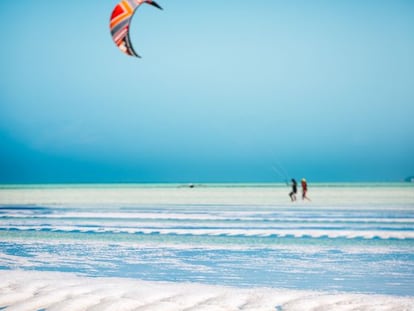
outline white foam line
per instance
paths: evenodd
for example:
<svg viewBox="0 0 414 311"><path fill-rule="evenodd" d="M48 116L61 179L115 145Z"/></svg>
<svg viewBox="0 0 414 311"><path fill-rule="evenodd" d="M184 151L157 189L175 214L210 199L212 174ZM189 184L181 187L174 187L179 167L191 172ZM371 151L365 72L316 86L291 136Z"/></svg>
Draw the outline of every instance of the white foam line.
<svg viewBox="0 0 414 311"><path fill-rule="evenodd" d="M43 215L37 215L22 213L9 213L1 215L11 218L30 220L33 219L55 219L64 221L68 219L88 219L111 220L118 219L159 221L160 220L183 221L187 220L191 221L195 220L200 221L260 221L275 222L280 221L284 222L327 223L349 223L347 222L357 223L414 223L414 216L405 218L403 217L396 218L380 217L371 218L341 217L333 215L330 217L314 217L315 215L310 219L308 215L301 217L292 217L282 214L278 217L274 217L275 210L267 213L252 212L248 217L245 212L230 213L222 212L215 212L214 214L206 212L194 213L171 213L167 211L156 213L133 213L129 212L115 213L110 213L103 211L99 213L89 212L67 212ZM266 213L270 217L265 217Z"/></svg>
<svg viewBox="0 0 414 311"><path fill-rule="evenodd" d="M310 291L274 289L265 288L243 289L238 288L185 283L150 282L130 279L112 278L94 278L82 277L67 273L17 271L0 271L0 307L6 307L7 311L43 310L58 311L129 310L174 311L193 310L251 310L260 311L265 310L302 311L309 310L334 311L357 310L403 310L410 311L414 310L414 298L379 295L367 295L347 293L333 293Z"/></svg>
<svg viewBox="0 0 414 311"><path fill-rule="evenodd" d="M348 227L348 231L357 229L362 230L383 230L383 228L398 230L403 229L412 229L413 225L397 223L389 223L381 225L373 223L374 224L362 223L358 224L326 223L310 223L312 222L301 223L279 222L280 223L257 222L226 222L216 221L207 223L196 221L181 222L177 221L166 222L160 221L153 221L149 222L139 221L130 221L126 222L109 220L106 222L89 220L83 221L64 220L60 221L49 221L32 219L28 220L15 220L4 222L0 221L0 228L4 225L20 227L30 226L46 226L53 227L58 226L60 227L65 226L92 227L116 227L123 228L129 226L159 228L161 229L174 227L179 228L189 227L194 228L208 228L212 229L220 227L230 229L246 228L267 229L307 229L317 229L315 228L330 230L336 229L341 231Z"/></svg>
<svg viewBox="0 0 414 311"><path fill-rule="evenodd" d="M243 237L268 236L287 237L292 236L298 238L308 237L315 238L346 238L350 239L354 238L375 239L373 238L388 239L414 239L414 231L400 230L388 230L384 231L376 230L338 230L286 229L233 229L229 228L217 229L188 229L160 228L112 227L97 227L63 226L56 226L52 227L46 226L23 226L15 227L7 226L0 226L2 230L14 230L23 231L36 230L34 231L49 230L52 232L62 231L63 232L74 232L117 233L141 234L180 235L209 236L239 236Z"/></svg>

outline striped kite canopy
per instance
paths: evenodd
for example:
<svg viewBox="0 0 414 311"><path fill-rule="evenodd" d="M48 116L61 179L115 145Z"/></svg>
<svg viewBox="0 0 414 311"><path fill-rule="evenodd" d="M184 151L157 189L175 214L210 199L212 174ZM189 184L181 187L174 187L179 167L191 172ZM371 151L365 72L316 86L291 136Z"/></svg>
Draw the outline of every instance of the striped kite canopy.
<svg viewBox="0 0 414 311"><path fill-rule="evenodd" d="M110 20L110 29L113 40L120 50L128 55L133 56L140 57L135 51L132 46L130 39L129 32L130 23L133 16L136 10L141 4L145 3L150 4L160 9L162 9L155 1L147 0L123 0L116 5L112 13Z"/></svg>

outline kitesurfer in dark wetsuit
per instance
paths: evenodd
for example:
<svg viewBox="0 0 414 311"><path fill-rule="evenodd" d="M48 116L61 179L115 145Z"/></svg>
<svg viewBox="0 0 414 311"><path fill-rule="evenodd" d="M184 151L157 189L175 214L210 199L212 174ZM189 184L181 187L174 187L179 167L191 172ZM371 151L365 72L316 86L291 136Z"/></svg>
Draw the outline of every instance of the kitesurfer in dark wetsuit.
<svg viewBox="0 0 414 311"><path fill-rule="evenodd" d="M291 199L293 201L291 202L296 201L297 185L297 183L295 179L291 179L292 185L291 183L292 189L292 190L289 194L289 195Z"/></svg>

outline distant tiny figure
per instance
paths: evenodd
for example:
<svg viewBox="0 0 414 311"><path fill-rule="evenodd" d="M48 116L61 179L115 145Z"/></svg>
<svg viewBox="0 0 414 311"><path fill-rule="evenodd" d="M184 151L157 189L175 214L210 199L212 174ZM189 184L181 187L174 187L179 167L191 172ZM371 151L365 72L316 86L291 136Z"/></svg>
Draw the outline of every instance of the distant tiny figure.
<svg viewBox="0 0 414 311"><path fill-rule="evenodd" d="M290 197L292 202L295 201L296 201L297 185L297 184L296 180L292 178L291 181L292 190L289 194Z"/></svg>
<svg viewBox="0 0 414 311"><path fill-rule="evenodd" d="M304 177L301 181L302 193L302 200L308 199L307 200L311 201L307 196L307 182L305 178Z"/></svg>

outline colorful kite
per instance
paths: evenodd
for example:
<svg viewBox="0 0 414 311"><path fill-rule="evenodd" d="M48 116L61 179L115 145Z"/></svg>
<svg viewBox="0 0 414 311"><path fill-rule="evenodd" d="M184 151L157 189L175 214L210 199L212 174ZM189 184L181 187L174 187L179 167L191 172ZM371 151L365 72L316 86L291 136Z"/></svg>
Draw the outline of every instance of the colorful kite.
<svg viewBox="0 0 414 311"><path fill-rule="evenodd" d="M129 28L131 20L136 10L141 4L146 3L154 6L162 10L162 9L155 1L149 0L123 0L118 4L116 5L112 13L110 21L110 28L113 40L120 50L129 55L132 56L140 57L135 51L132 46L130 39L129 32Z"/></svg>

